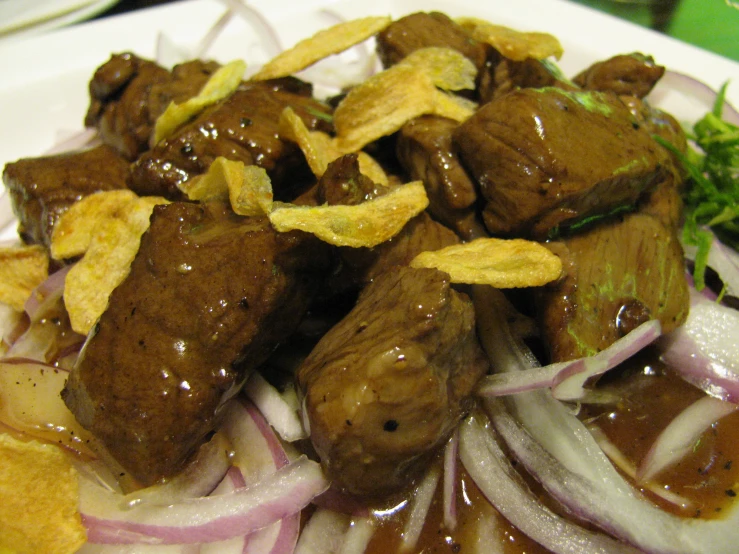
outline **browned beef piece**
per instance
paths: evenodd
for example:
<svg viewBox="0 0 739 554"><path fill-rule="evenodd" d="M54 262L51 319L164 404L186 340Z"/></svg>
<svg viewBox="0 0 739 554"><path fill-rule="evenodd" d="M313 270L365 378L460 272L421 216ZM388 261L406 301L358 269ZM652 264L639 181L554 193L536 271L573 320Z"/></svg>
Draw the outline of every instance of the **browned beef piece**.
<svg viewBox="0 0 739 554"><path fill-rule="evenodd" d="M22 159L6 165L3 174L3 180L9 192L14 212L19 222L19 235L24 242L41 244L49 248L53 228L58 219L73 203L94 192L125 188L129 167L128 162L109 146L102 145L87 150L57 155Z"/></svg>
<svg viewBox="0 0 739 554"><path fill-rule="evenodd" d="M155 122L171 101L181 102L195 95L219 65L212 62L192 61L175 67L171 73L153 62L129 53L115 54L104 64L97 69L89 85L91 101L84 122L89 127L96 127L105 143L111 145L129 160L133 160L142 152L148 149L150 137Z"/></svg>
<svg viewBox="0 0 739 554"><path fill-rule="evenodd" d="M549 62L529 58L522 61L516 61L506 58L495 50L491 49L485 66L478 76L478 94L480 103L484 104L509 92L521 88L540 88L553 86L567 90L575 90L579 88L562 74L558 67Z"/></svg>
<svg viewBox="0 0 739 554"><path fill-rule="evenodd" d="M339 248L340 267L326 282L329 294L364 287L385 271L395 267L408 265L415 256L424 251L436 250L460 242L459 237L450 229L432 219L427 213L423 212L408 222L398 235L374 248ZM356 155L349 154L331 163L319 182L318 186L317 199L319 203L354 205L386 194L390 189L376 184L360 172Z"/></svg>
<svg viewBox="0 0 739 554"><path fill-rule="evenodd" d="M648 319L659 319L665 334L684 322L689 310L689 295L685 274L683 252L674 229L666 226L653 216L637 212L601 224L570 237L553 247L564 260L565 277L556 284L543 288L537 303L544 336L548 346L552 361L563 361L597 353Z"/></svg>
<svg viewBox="0 0 739 554"><path fill-rule="evenodd" d="M401 18L393 22L377 36L377 52L385 68L398 62L414 51L426 47L448 47L459 51L471 60L479 70L485 63L488 48L483 44L473 39L458 25L445 14L438 12L427 13L419 12Z"/></svg>
<svg viewBox="0 0 739 554"><path fill-rule="evenodd" d="M404 125L397 138L397 155L400 162L412 180L423 180L429 199L428 211L440 222L457 232L463 239L468 240L482 236L486 233L476 211L477 192L474 183L460 162L452 143L452 134L459 124L455 121L441 117L430 115L413 119Z"/></svg>
<svg viewBox="0 0 739 554"><path fill-rule="evenodd" d="M332 130L326 118L330 111L327 106L308 96L294 92L294 78L269 81L244 83L234 94L214 107L205 111L192 121L142 155L132 166L131 188L140 194L159 195L175 199L182 197L177 185L206 171L215 158L220 156L264 168L271 177L276 196L280 197L281 189L291 185L310 174L301 151L295 144L281 141L278 136L279 116L286 107L292 107L310 129Z"/></svg>
<svg viewBox="0 0 739 554"><path fill-rule="evenodd" d="M223 206L188 203L176 203L157 207L127 279L113 291L108 307L91 334L61 396L81 424L92 432L117 462L144 485L177 473L217 424L222 405L238 391L248 373L264 361L280 341L284 340L299 322L327 264L326 246L310 235L299 233L276 234L266 218L239 218Z"/></svg>
<svg viewBox="0 0 739 554"><path fill-rule="evenodd" d="M417 475L434 449L444 443L472 402L470 396L476 383L488 367L475 333L474 310L469 297L450 288L448 274L432 269L397 268L383 274L364 290L355 308L324 336L298 370L297 377L310 425L312 442L328 474L349 492L365 495L381 495L402 487Z"/></svg>
<svg viewBox="0 0 739 554"><path fill-rule="evenodd" d="M485 203L483 217L487 229L494 235L524 235L542 239L559 226L567 226L585 218L610 212L616 208L635 204L640 197L665 178L670 155L653 140L649 133L635 118L624 103L613 93L565 91L554 86L541 89L523 89L512 92L486 104L455 130L453 137L463 162L479 184Z"/></svg>
<svg viewBox="0 0 739 554"><path fill-rule="evenodd" d="M596 63L579 74L573 79L574 83L586 90L610 91L620 95L629 95L642 98L648 94L664 74L665 68L656 64L653 58L639 53L616 55L607 60Z"/></svg>

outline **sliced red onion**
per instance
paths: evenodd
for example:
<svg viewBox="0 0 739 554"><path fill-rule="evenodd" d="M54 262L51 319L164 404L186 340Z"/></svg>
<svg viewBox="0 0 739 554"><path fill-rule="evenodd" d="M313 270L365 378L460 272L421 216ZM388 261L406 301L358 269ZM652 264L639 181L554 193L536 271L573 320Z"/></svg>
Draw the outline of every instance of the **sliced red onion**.
<svg viewBox="0 0 739 554"><path fill-rule="evenodd" d="M254 403L270 424L285 441L291 442L309 437L303 426L296 407L290 405L277 389L266 381L259 372L254 372L245 385L244 392L249 399Z"/></svg>
<svg viewBox="0 0 739 554"><path fill-rule="evenodd" d="M227 7L236 14L243 18L253 29L259 37L258 43L263 46L269 58L276 56L283 51L281 41L275 29L269 21L257 10L240 0L219 0Z"/></svg>
<svg viewBox="0 0 739 554"><path fill-rule="evenodd" d="M533 540L555 553L577 554L636 553L634 549L605 535L585 529L572 522L557 515L544 505L528 488L521 477L512 466L508 457L493 438L491 430L475 417L469 417L460 427L460 457L465 468L488 501L511 523Z"/></svg>
<svg viewBox="0 0 739 554"><path fill-rule="evenodd" d="M619 470L631 479L636 481L637 469L635 465L620 451L616 445L611 442L602 430L596 425L589 425L588 428L594 438L603 451ZM689 509L693 504L687 499L669 490L654 483L644 483L643 488L665 501L683 509Z"/></svg>
<svg viewBox="0 0 739 554"><path fill-rule="evenodd" d="M691 309L685 324L660 340L661 359L688 382L700 388L710 395L732 403L739 403L739 324L739 311L707 300L694 292L691 296Z"/></svg>
<svg viewBox="0 0 739 554"><path fill-rule="evenodd" d="M533 391L505 398L506 409L502 409L500 399L488 399L484 401L496 428L512 453L555 499L576 517L587 520L615 536L649 552L660 553L698 553L733 552L739 540L739 509L729 509L726 519L704 520L677 517L661 510L641 497L613 467L584 425L546 391ZM507 326L507 311L512 309L498 291L476 287L474 297L483 345L494 366L513 371L527 369L537 362L525 345L512 336Z"/></svg>
<svg viewBox="0 0 739 554"><path fill-rule="evenodd" d="M499 524L500 516L493 506L487 503L480 503L475 524L474 540L469 544L469 548L465 547L465 552L469 551L473 554L505 554L506 551L505 546L507 539L504 535Z"/></svg>
<svg viewBox="0 0 739 554"><path fill-rule="evenodd" d="M456 501L458 477L457 465L458 457L459 431L456 428L445 448L444 455L443 498L443 521L446 528L450 531L455 531L457 523L457 505Z"/></svg>
<svg viewBox="0 0 739 554"><path fill-rule="evenodd" d="M23 312L17 311L7 304L0 302L0 335L3 344L0 347L0 356L22 335L29 322L23 318Z"/></svg>
<svg viewBox="0 0 739 554"><path fill-rule="evenodd" d="M146 544L186 544L219 541L249 534L302 510L316 496L328 488L328 483L319 465L304 456L251 486L238 489L231 493L188 500L169 506L136 506L128 510L120 509L115 495L83 479L80 485L80 512L88 533L88 541L93 543Z"/></svg>
<svg viewBox="0 0 739 554"><path fill-rule="evenodd" d="M211 27L203 38L199 42L193 53L193 58L198 59L203 59L207 57L207 54L215 40L218 38L235 14L233 10L229 8L222 15Z"/></svg>
<svg viewBox="0 0 739 554"><path fill-rule="evenodd" d="M562 400L578 400L583 398L586 392L583 386L588 379L598 376L612 369L654 341L660 334L660 325L658 320L651 320L641 325L596 355L567 362L561 362L542 367L536 367L525 371L498 373L484 377L478 386L477 394L481 396L503 396L543 388L551 388L553 396Z"/></svg>
<svg viewBox="0 0 739 554"><path fill-rule="evenodd" d="M45 316L52 307L62 298L66 276L72 266L69 265L53 273L32 292L25 304L24 308L32 323L38 321Z"/></svg>
<svg viewBox="0 0 739 554"><path fill-rule="evenodd" d="M415 548L422 532L441 474L440 468L436 465L432 465L428 470L423 478L414 490L410 504L407 519L402 534L401 544L399 548L400 552L410 552Z"/></svg>
<svg viewBox="0 0 739 554"><path fill-rule="evenodd" d="M636 475L637 481L644 482L652 479L663 470L674 465L691 452L702 435L713 425L722 418L739 409L739 405L723 401L706 395L692 404L675 417L665 429L659 435L642 461Z"/></svg>
<svg viewBox="0 0 739 554"><path fill-rule="evenodd" d="M350 519L347 515L319 507L312 515L305 526L301 534L295 550L295 554L338 554L350 525Z"/></svg>
<svg viewBox="0 0 739 554"><path fill-rule="evenodd" d="M158 484L127 494L122 498L121 507L125 509L144 504L155 505L162 505L173 504L189 498L195 498L210 494L224 478L230 466L230 462L228 454L230 445L222 433L216 433L208 442L201 446L194 460L186 466L184 470L166 482Z"/></svg>
<svg viewBox="0 0 739 554"><path fill-rule="evenodd" d="M690 97L706 107L706 109L711 109L717 97L717 92L706 84L691 76L672 70L667 70L661 79L659 85L668 87L679 91L683 94ZM739 111L728 102L724 102L722 117L724 120L735 125L739 125Z"/></svg>
<svg viewBox="0 0 739 554"><path fill-rule="evenodd" d="M62 131L57 133L58 137L54 146L45 152L45 155L53 155L80 150L93 147L103 143L102 142L95 128L87 128L81 131Z"/></svg>
<svg viewBox="0 0 739 554"><path fill-rule="evenodd" d="M157 35L156 43L155 58L156 62L163 67L170 68L189 59L199 58L197 56L193 56L188 52L178 46L164 33L160 31Z"/></svg>

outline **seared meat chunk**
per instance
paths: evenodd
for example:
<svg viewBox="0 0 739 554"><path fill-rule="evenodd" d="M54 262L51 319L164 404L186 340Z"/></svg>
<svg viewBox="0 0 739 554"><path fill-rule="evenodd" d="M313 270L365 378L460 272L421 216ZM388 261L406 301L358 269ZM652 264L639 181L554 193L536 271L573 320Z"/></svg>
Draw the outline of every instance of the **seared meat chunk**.
<svg viewBox="0 0 739 554"><path fill-rule="evenodd" d="M566 78L556 66L545 61L529 58L522 61L515 61L504 57L497 50L491 49L485 67L480 73L478 79L478 94L480 103L484 104L509 92L521 88L540 88L553 86L567 90L578 90L577 86Z"/></svg>
<svg viewBox="0 0 739 554"><path fill-rule="evenodd" d="M108 146L102 145L87 150L57 155L22 159L6 165L3 174L3 181L8 190L15 215L19 222L18 232L23 242L39 244L49 247L53 228L59 218L73 203L94 192L125 188L129 167L128 162Z"/></svg>
<svg viewBox="0 0 739 554"><path fill-rule="evenodd" d="M590 92L570 92L554 87L540 89L523 89L512 92L488 103L457 128L453 136L462 161L477 181L485 201L483 217L487 229L494 235L523 235L542 239L557 227L571 225L585 218L607 213L617 208L635 204L640 197L666 177L670 161L668 152L657 144L620 99L612 93Z"/></svg>
<svg viewBox="0 0 739 554"><path fill-rule="evenodd" d="M564 261L565 276L559 283L542 288L537 305L544 335L552 361L563 361L597 353L648 319L659 319L665 334L684 322L689 310L689 293L684 271L683 253L674 228L666 226L653 216L636 212L599 225L570 237L553 247Z"/></svg>
<svg viewBox="0 0 739 554"><path fill-rule="evenodd" d="M389 192L386 186L375 184L371 179L360 172L357 154L346 154L330 163L319 181L317 188L317 200L318 204L341 205L356 205Z"/></svg>
<svg viewBox="0 0 739 554"><path fill-rule="evenodd" d="M448 274L432 269L397 268L381 275L363 291L355 308L323 337L298 370L297 377L311 431L311 440L328 474L349 492L364 495L379 495L401 488L417 475L434 449L444 443L472 402L470 396L477 381L487 371L487 362L475 334L474 310L469 297L450 288Z"/></svg>
<svg viewBox="0 0 739 554"><path fill-rule="evenodd" d="M174 67L172 73L151 61L143 59L131 53L115 54L97 69L89 85L89 90L91 101L84 121L87 126L97 128L104 142L112 146L128 159L133 160L141 153L149 148L150 136L155 122L171 101L179 103L197 94L209 77L219 66L213 62L192 61Z"/></svg>
<svg viewBox="0 0 739 554"><path fill-rule="evenodd" d="M488 47L472 38L458 25L445 14L438 12L432 12L428 13L418 12L403 17L393 22L377 36L377 51L384 67L388 67L398 62L416 50L428 47L445 47L457 50L471 60L479 70L485 63Z"/></svg>
<svg viewBox="0 0 739 554"><path fill-rule="evenodd" d="M574 83L586 90L611 91L618 95L628 95L643 98L649 93L663 75L666 68L655 64L653 57L637 53L632 53L615 56L607 60L596 63L579 74L573 79Z"/></svg>
<svg viewBox="0 0 739 554"><path fill-rule="evenodd" d="M65 402L81 424L92 432L117 462L144 485L177 473L218 423L223 404L238 391L248 373L264 361L276 346L294 330L307 306L327 265L325 245L310 235L299 233L276 234L266 218L239 218L222 205L175 203L157 207L126 280L112 293L108 307L91 333L62 393Z"/></svg>
<svg viewBox="0 0 739 554"><path fill-rule="evenodd" d="M481 221L477 219L476 207L477 193L474 183L461 164L452 144L452 134L459 124L455 121L437 116L429 115L413 119L405 124L398 135L397 144L397 155L400 162L412 180L423 180L429 199L428 211L438 220L455 231L466 241L485 234Z"/></svg>
<svg viewBox="0 0 739 554"><path fill-rule="evenodd" d="M295 92L294 78L270 81L243 83L235 93L212 108L206 110L195 119L145 153L133 164L131 188L140 194L159 195L175 199L182 197L177 185L197 175L204 173L215 159L220 156L264 168L269 173L278 198L282 187L293 183L310 174L302 154L295 144L281 141L278 136L278 124L281 112L289 106L299 115L310 129L330 130L331 126L324 118L330 111L327 106L307 96Z"/></svg>

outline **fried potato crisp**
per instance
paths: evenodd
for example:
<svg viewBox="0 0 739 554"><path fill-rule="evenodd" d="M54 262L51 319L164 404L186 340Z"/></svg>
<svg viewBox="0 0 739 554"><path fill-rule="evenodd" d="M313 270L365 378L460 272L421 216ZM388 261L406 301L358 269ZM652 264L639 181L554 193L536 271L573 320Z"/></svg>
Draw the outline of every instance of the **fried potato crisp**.
<svg viewBox="0 0 739 554"><path fill-rule="evenodd" d="M425 62L419 64L401 63L375 75L351 90L338 106L334 114L334 124L337 134L336 143L341 152L345 153L358 151L367 144L399 130L407 121L425 114L434 114L454 119L461 122L473 114L474 110L469 101L442 92L435 85L434 80L447 71L438 67L433 72Z"/></svg>
<svg viewBox="0 0 739 554"><path fill-rule="evenodd" d="M447 247L437 251L422 252L411 261L411 268L435 268L448 273L451 277L452 282L472 284L486 284L498 288L514 288L540 286L560 278L562 270L561 259L541 244L523 239L480 238L467 243Z"/></svg>
<svg viewBox="0 0 739 554"><path fill-rule="evenodd" d="M71 206L55 226L52 235L50 252L54 259L61 260L80 256L87 250L95 227L101 220L109 218L124 217L129 202L138 198L136 194L129 190L123 189L92 194L83 198Z"/></svg>
<svg viewBox="0 0 739 554"><path fill-rule="evenodd" d="M314 175L320 178L325 172L330 163L340 157L342 153L328 134L320 131L309 131L302 119L288 106L281 114L279 125L279 133L282 139L294 142L300 147ZM360 171L374 182L386 186L388 185L388 176L377 161L365 152L358 152L358 160Z"/></svg>
<svg viewBox="0 0 739 554"><path fill-rule="evenodd" d="M152 146L171 135L178 128L196 116L205 108L231 95L241 83L247 65L241 60L236 60L216 70L204 85L199 94L180 104L170 103L164 112L156 121L151 140Z"/></svg>
<svg viewBox="0 0 739 554"><path fill-rule="evenodd" d="M49 261L45 249L39 245L8 247L0 247L0 302L7 304L17 311L23 311L25 303L35 288L43 282L48 276L48 269Z"/></svg>
<svg viewBox="0 0 739 554"><path fill-rule="evenodd" d="M505 57L514 61L522 61L528 58L541 60L553 56L558 59L563 55L563 49L557 38L550 34L538 32L524 32L498 25L473 17L463 17L456 20L474 39L492 46Z"/></svg>
<svg viewBox="0 0 739 554"><path fill-rule="evenodd" d="M89 237L87 247L81 260L70 269L65 280L64 299L73 330L82 334L87 334L107 306L109 295L127 276L131 263L138 250L141 237L148 227L152 211L157 204L167 203L167 199L156 197L135 197L98 220L90 232L83 226L75 228ZM88 210L95 210L96 201L85 204ZM75 211L75 217L84 217L83 209ZM74 231L64 236L74 243ZM111 194L118 191L111 191L96 194ZM93 211L87 217L97 217ZM62 222L67 216L68 212L61 217ZM67 228L75 229L72 224Z"/></svg>
<svg viewBox="0 0 739 554"><path fill-rule="evenodd" d="M321 31L310 37L299 42L293 47L283 52L264 65L262 69L253 76L253 80L262 80L288 76L298 72L331 55L340 53L355 45L360 43L375 35L389 25L391 21L390 17L370 17L362 18L343 22Z"/></svg>
<svg viewBox="0 0 739 554"><path fill-rule="evenodd" d="M15 439L6 434L0 434L0 499L0 551L8 551L20 554L66 554L75 552L86 542L86 533L77 509L79 501L78 478L76 472L64 453L55 446L34 441L26 442Z"/></svg>
<svg viewBox="0 0 739 554"><path fill-rule="evenodd" d="M391 190L388 194L367 201L357 205L327 205L312 207L288 205L276 207L269 217L272 224L277 231L301 230L315 235L323 241L336 246L363 247L373 247L388 240L397 234L409 220L423 211L429 204L422 181L414 181Z"/></svg>
<svg viewBox="0 0 739 554"><path fill-rule="evenodd" d="M223 157L218 157L213 162L205 174L197 176L177 186L192 200L202 201L211 200L229 200L235 213L246 216L266 215L271 211L273 195L271 181L265 170L256 166L247 166L241 161L229 160Z"/></svg>
<svg viewBox="0 0 739 554"><path fill-rule="evenodd" d="M430 76L435 86L441 89L450 91L469 90L474 90L477 73L477 69L471 60L455 49L439 47L428 47L414 51L401 61L400 64L419 68Z"/></svg>

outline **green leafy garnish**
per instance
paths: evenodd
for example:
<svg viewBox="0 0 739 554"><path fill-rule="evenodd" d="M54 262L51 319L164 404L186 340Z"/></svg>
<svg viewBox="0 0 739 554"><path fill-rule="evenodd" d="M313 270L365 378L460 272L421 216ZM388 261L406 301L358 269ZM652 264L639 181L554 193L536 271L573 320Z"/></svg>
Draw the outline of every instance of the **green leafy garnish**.
<svg viewBox="0 0 739 554"><path fill-rule="evenodd" d="M685 202L686 218L683 230L683 242L697 247L694 272L695 287L700 291L705 285L705 271L713 237L711 230L723 242L739 250L739 127L722 120L722 113L728 81L722 86L714 103L713 109L697 122L686 134L700 150L690 149L684 154L680 152L670 143L659 137L655 137L658 142L675 154L682 162L690 176L683 197Z"/></svg>

